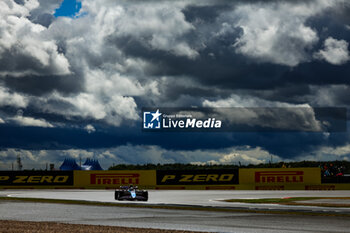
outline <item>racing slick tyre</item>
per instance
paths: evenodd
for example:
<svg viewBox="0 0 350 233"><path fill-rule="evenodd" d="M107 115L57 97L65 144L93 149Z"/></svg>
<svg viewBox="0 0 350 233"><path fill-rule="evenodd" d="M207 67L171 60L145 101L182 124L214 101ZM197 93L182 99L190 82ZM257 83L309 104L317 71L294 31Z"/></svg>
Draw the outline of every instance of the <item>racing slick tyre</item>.
<svg viewBox="0 0 350 233"><path fill-rule="evenodd" d="M148 201L148 191L145 191L144 193L145 201Z"/></svg>
<svg viewBox="0 0 350 233"><path fill-rule="evenodd" d="M120 194L120 192L119 191L115 191L115 200L119 200Z"/></svg>
<svg viewBox="0 0 350 233"><path fill-rule="evenodd" d="M148 201L148 191L143 191L140 193L140 197L141 195L144 199L141 201Z"/></svg>

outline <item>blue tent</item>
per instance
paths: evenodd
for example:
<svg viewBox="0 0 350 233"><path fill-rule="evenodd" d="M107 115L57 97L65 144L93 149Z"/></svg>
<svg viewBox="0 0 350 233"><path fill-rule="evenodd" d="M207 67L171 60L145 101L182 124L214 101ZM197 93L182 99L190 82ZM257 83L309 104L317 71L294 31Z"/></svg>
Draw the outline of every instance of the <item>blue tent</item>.
<svg viewBox="0 0 350 233"><path fill-rule="evenodd" d="M65 159L61 166L60 165L60 170L81 170L80 166L76 163L75 159L69 158L65 158Z"/></svg>
<svg viewBox="0 0 350 233"><path fill-rule="evenodd" d="M60 170L103 170L98 161L98 160L87 158L85 162L81 167L77 164L75 159L69 158L65 158L65 159L61 166L60 165Z"/></svg>
<svg viewBox="0 0 350 233"><path fill-rule="evenodd" d="M84 164L81 166L81 170L103 170L98 161L98 160L91 159L87 158Z"/></svg>

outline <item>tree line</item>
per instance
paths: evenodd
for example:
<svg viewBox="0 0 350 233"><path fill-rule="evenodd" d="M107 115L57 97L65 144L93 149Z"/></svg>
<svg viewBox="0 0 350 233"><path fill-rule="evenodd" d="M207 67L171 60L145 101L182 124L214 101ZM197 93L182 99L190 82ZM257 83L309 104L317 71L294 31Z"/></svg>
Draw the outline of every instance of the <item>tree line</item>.
<svg viewBox="0 0 350 233"><path fill-rule="evenodd" d="M263 163L255 165L251 164L247 165L225 164L185 164L181 163L161 164L136 164L138 165L132 164L119 164L109 167L109 170L198 170L221 169L248 168L280 168L284 167L289 168L314 167L324 167L324 165L330 166L332 164L337 167L343 166L346 174L350 174L350 161L299 161L297 162L289 162L267 163Z"/></svg>

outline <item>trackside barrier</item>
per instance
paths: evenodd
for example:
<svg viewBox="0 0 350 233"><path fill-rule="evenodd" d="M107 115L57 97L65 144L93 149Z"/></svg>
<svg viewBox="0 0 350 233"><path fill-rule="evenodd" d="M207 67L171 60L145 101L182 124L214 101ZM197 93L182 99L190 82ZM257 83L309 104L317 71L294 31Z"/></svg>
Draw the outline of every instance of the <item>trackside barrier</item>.
<svg viewBox="0 0 350 233"><path fill-rule="evenodd" d="M0 171L0 188L15 188L19 189L48 188L74 188L74 175L73 171Z"/></svg>
<svg viewBox="0 0 350 233"><path fill-rule="evenodd" d="M284 185L271 185L267 186L245 185L238 185L232 186L228 185L216 186L211 185L205 186L192 185L178 186L156 186L155 189L160 190L277 190L308 190L312 191L312 190L316 191L339 190L350 190L350 184L338 184L316 185L301 185L303 184L295 185L290 185L286 184Z"/></svg>
<svg viewBox="0 0 350 233"><path fill-rule="evenodd" d="M207 185L205 186L212 185L216 186L219 185L228 185L239 184L239 173L238 169L214 169L210 170L156 170L156 183L158 186L181 185L188 185L192 186L199 185Z"/></svg>
<svg viewBox="0 0 350 233"><path fill-rule="evenodd" d="M131 184L136 185L142 187L154 187L156 184L156 171L154 170L113 170L109 171L74 171L74 186L77 188L85 188L112 189L117 188L123 185L127 185Z"/></svg>
<svg viewBox="0 0 350 233"><path fill-rule="evenodd" d="M321 183L321 173L319 168L280 168L276 169L242 169L198 170L145 170L91 171L0 171L0 189L106 189L115 189L122 185L133 184L146 189L171 190L350 190L350 183Z"/></svg>
<svg viewBox="0 0 350 233"><path fill-rule="evenodd" d="M239 169L239 183L242 185L255 185L254 190L274 190L297 189L304 189L306 185L317 185L321 184L321 173L320 168L278 168L274 169Z"/></svg>

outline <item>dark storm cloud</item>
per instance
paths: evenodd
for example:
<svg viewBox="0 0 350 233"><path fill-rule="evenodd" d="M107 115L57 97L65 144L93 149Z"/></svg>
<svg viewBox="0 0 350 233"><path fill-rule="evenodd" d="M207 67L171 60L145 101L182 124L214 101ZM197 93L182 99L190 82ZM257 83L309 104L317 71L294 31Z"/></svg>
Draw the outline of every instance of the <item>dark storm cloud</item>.
<svg viewBox="0 0 350 233"><path fill-rule="evenodd" d="M336 66L323 62L318 62L304 63L293 69L278 65L266 64L256 64L240 55L235 54L226 47L220 44L216 44L202 51L199 59L193 60L176 57L164 52L157 52L153 51L132 39L119 40L119 47L128 55L150 60L159 66L148 71L151 76L159 76L166 75L191 78L203 86L194 88L180 85L176 78L172 78L170 82L163 87L162 92L162 97L171 100L177 99L182 95L186 95L202 97L212 97L214 96L224 98L228 96L231 91L239 91L243 89L247 90L253 95L259 96L265 99L275 101L285 101L291 103L303 103L306 101L302 97L310 94L309 85L349 84L350 65ZM216 53L214 58L207 54Z"/></svg>
<svg viewBox="0 0 350 233"><path fill-rule="evenodd" d="M315 56L320 50L325 50L325 40L332 38L338 42L350 42L348 4L343 8L328 1L304 0L194 1L190 2L178 1L143 1L84 1L82 9L87 11L86 16L75 19L53 18L52 13L62 1L41 0L38 8L27 10L31 13L18 18L26 25L23 31L15 27L11 40L2 41L4 49L0 51L0 73L1 79L0 100L7 103L1 103L0 122L5 121L0 127L0 147L32 149L105 148L123 145L155 145L168 150L218 149L246 145L263 148L284 158L290 158L309 152L322 145L336 146L345 145L349 140L348 135L331 133L326 139L322 133L244 133L226 133L210 134L194 133L144 134L137 126L140 120L137 115L141 107L164 106L201 106L207 100L214 105L234 99L230 104L274 106L280 104L339 105L349 106L348 90L350 71L350 63L342 61L340 65L331 64L325 57ZM16 127L10 119L16 116L18 109L24 110L23 116L32 119L43 119L54 124L56 128ZM27 104L18 103L11 107L7 101L20 94ZM315 101L322 93L331 91L329 102ZM97 130L93 133L89 133L82 129L91 123ZM328 89L331 84L341 88ZM23 5L25 1L15 0L19 4ZM16 41L8 46L6 41Z"/></svg>
<svg viewBox="0 0 350 233"><path fill-rule="evenodd" d="M12 75L16 77L21 76L25 76L32 73L40 75L41 74L53 74L62 72L57 69L58 68L55 64L51 64L43 65L42 61L38 60L41 58L33 57L29 51L28 52L24 50L27 45L23 45L20 41L19 43L15 44L12 48L2 53L0 59L0 73L3 72L3 76L8 76ZM51 52L55 53L55 51L46 51L49 57Z"/></svg>
<svg viewBox="0 0 350 233"><path fill-rule="evenodd" d="M335 66L323 61L309 61L292 68L285 65L257 62L253 59L237 53L232 46L242 34L242 28L234 28L222 35L211 38L211 34L207 30L211 28L217 31L220 25L217 21L222 12L232 10L235 6L226 7L221 1L222 5L212 8L212 12L208 6L190 6L183 10L187 21L191 22L195 26L196 30L183 35L192 46L198 46L198 41L205 43L205 47L199 49L199 58L194 60L173 55L166 52L152 49L143 42L148 38L137 39L132 37L112 39L110 42L114 43L129 56L140 58L150 61L158 66L147 71L149 75L158 77L165 76L173 76L172 83L164 84L162 94L165 99L174 100L186 95L205 97L227 98L230 92L244 93L248 95L259 96L267 100L300 104L307 102L307 96L313 95L310 85L317 85L326 86L332 84L343 84L348 85L350 72L350 65ZM285 158L290 158L299 154L310 152L318 146L329 143L333 146L346 144L348 138L342 138L345 134L332 134L330 141L325 140L324 135L320 134L243 134L229 140L224 136L215 136L217 145L213 146L206 137L201 135L201 146L196 147L196 141L191 137L190 143L186 149L198 149L199 147L220 148L230 145L246 145L259 146ZM332 35L336 38L348 40L346 28L338 23L336 28L332 20L319 18L321 14L305 23L311 28L315 28L320 37L314 48L308 52L312 54L321 48L323 41ZM193 80L201 85L196 88L191 88L176 82L176 77L186 77ZM170 146L166 141L159 144L166 149L183 148L184 144ZM325 25L324 20L334 31L329 30L327 34L322 34L324 29L318 25ZM288 43L295 44L299 43L298 39L282 41L282 46L289 47ZM207 92L200 86L211 88L211 92ZM201 30L201 25L205 25L205 30ZM211 39L203 40L203 36ZM288 1L273 1L278 3ZM250 1L262 3L264 1ZM305 1L293 2L297 4ZM146 142L147 138L142 140Z"/></svg>
<svg viewBox="0 0 350 233"><path fill-rule="evenodd" d="M336 133L332 134L327 138L321 133L140 133L138 128L123 128L113 131L106 131L98 130L96 133L90 134L85 131L76 129L50 128L52 129L26 127L0 126L0 130L8 132L6 136L0 135L0 142L1 148L18 148L30 150L44 150L67 149L71 148L90 149L108 148L129 145L135 146L140 145L156 145L167 150L172 151L181 150L185 151L202 150L219 150L226 148L244 145L249 145L253 148L260 147L285 159L291 159L302 154L311 152L320 145L334 147L346 145L349 139L348 134L344 133ZM15 141L10 139L16 138Z"/></svg>
<svg viewBox="0 0 350 233"><path fill-rule="evenodd" d="M198 59L193 60L182 57L175 56L164 51L156 51L145 45L144 42L145 38L140 39L131 37L123 38L111 38L110 43L114 43L129 56L137 57L150 61L154 64L157 64L156 68L148 70L148 75L159 76L165 75L176 76L185 76L193 79L205 86L209 86L229 90L249 89L256 90L276 90L274 100L279 99L279 92L281 95L281 99L285 99L286 94L283 90L289 89L293 86L299 96L309 94L308 84L322 85L348 83L349 66L345 65L340 67L323 62L314 61L300 64L300 65L291 69L285 66L265 63L257 63L252 59L246 57L236 53L232 47L232 45L242 32L241 28L233 28L233 31L210 40L204 41L206 47L200 50ZM200 28L203 23L207 28L211 26L217 30L220 26L214 23L221 12L230 8L219 6L209 11L207 6L189 6L184 10L185 18L195 25L196 30L185 35L186 40L195 46L196 42L201 41L201 33ZM319 23L319 20L310 20L308 23L311 28L317 28L321 35L322 28L317 27L316 22ZM343 39L347 39L350 32L342 24ZM319 46L314 50L320 49L322 43L329 35L320 38ZM177 95L175 91L171 91L169 97L172 98ZM185 86L182 90L186 93L188 89ZM178 95L181 95L181 88L178 88ZM332 22L333 21L323 19L322 21ZM296 102L290 97L290 102ZM298 83L299 87L293 83ZM301 93L304 89L305 93Z"/></svg>
<svg viewBox="0 0 350 233"><path fill-rule="evenodd" d="M187 21L194 23L199 19L200 23L204 23L209 24L215 22L216 18L220 15L220 13L227 11L233 8L235 6L233 5L228 3L228 1L225 5L224 3L220 4L220 0L216 5L207 5L201 6L191 5L185 8L183 11Z"/></svg>
<svg viewBox="0 0 350 233"><path fill-rule="evenodd" d="M147 71L149 75L156 76L161 76L165 75L174 76L184 76L197 81L203 85L209 87L217 87L231 90L240 89L272 89L278 86L284 85L283 75L289 72L289 68L281 66L269 64L257 64L241 55L235 54L230 47L230 42L226 43L224 38L217 42L208 46L207 48L200 52L200 57L195 60L188 59L172 55L166 52L160 51L155 51L145 46L139 41L132 38L124 38L116 40L118 47L124 51L127 55L148 60L158 65ZM183 90L186 92L186 86ZM172 91L170 92L176 94Z"/></svg>
<svg viewBox="0 0 350 233"><path fill-rule="evenodd" d="M83 91L84 85L84 80L80 76L76 75L67 75L61 76L49 75L37 76L33 75L29 75L22 78L18 78L7 76L3 79L5 85L12 90L18 92L36 96L40 96L51 93L55 91L65 94L77 93Z"/></svg>
<svg viewBox="0 0 350 233"><path fill-rule="evenodd" d="M307 64L303 64L289 72L285 73L283 77L281 77L286 83L303 84L323 85L338 84L342 84L349 85L350 83L349 77L350 71L350 65L336 66L329 64L325 62L314 62Z"/></svg>
<svg viewBox="0 0 350 233"><path fill-rule="evenodd" d="M278 101L299 104L305 103L305 96L306 96L311 94L311 90L308 84L295 84L291 83L289 84L282 85L277 88L276 88L265 90L247 91L257 97L271 101Z"/></svg>

